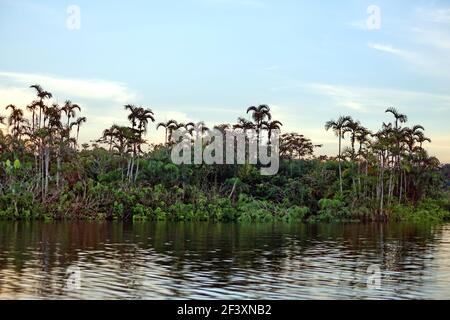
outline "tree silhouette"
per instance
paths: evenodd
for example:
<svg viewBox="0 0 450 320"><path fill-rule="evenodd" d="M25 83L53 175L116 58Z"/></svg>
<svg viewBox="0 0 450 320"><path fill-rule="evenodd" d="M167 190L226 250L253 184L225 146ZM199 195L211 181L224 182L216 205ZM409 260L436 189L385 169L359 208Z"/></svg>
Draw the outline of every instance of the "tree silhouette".
<svg viewBox="0 0 450 320"><path fill-rule="evenodd" d="M347 129L348 123L352 120L351 117L347 116L342 116L336 120L332 120L327 122L325 126L326 131L332 129L336 136L338 137L339 141L339 150L338 154L339 170L339 174L340 190L341 194L343 193L342 172L341 158L342 146L342 139L344 138L345 130Z"/></svg>

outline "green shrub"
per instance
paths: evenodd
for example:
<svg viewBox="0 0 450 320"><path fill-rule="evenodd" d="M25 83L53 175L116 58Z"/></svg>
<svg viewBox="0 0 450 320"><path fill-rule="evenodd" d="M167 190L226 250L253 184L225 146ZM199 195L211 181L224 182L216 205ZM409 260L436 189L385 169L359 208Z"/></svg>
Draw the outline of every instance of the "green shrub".
<svg viewBox="0 0 450 320"><path fill-rule="evenodd" d="M420 203L416 206L410 205L396 205L389 208L389 219L396 221L402 221L434 223L438 223L450 220L450 212L445 208L446 202L442 200L426 199Z"/></svg>
<svg viewBox="0 0 450 320"><path fill-rule="evenodd" d="M283 218L285 221L292 222L297 222L305 220L310 211L308 207L303 207L293 206L285 211L285 214Z"/></svg>
<svg viewBox="0 0 450 320"><path fill-rule="evenodd" d="M321 199L319 202L319 210L317 215L310 218L310 222L331 222L342 221L350 218L350 212L348 208L344 202L338 199Z"/></svg>

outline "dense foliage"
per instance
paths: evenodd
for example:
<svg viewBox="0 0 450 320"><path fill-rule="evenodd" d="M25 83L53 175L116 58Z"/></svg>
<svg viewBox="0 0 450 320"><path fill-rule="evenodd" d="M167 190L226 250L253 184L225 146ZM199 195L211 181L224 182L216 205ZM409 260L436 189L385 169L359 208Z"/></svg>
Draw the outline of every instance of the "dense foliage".
<svg viewBox="0 0 450 320"><path fill-rule="evenodd" d="M0 125L4 124L0 137L0 218L13 219L109 219L267 222L275 220L325 222L334 221L403 219L441 221L450 218L450 203L443 174L438 159L428 156L423 144L430 141L425 135L423 126L406 127L407 117L392 108L386 111L393 119L392 123L384 124L378 132L373 133L349 116L325 123L325 129L336 132L339 154L335 157L314 157L314 149L319 147L302 135L295 133L282 134L280 143L281 160L279 173L274 176L261 176L257 165L176 165L171 162L170 155L174 130L182 128L195 139L192 133L197 124L191 123L185 124L172 120L155 126L165 130L165 143L160 145L148 145L145 139L149 126L157 118L150 109L127 104L129 126L114 125L92 144L78 145L79 130L86 118L76 117L82 108L68 100L61 106L47 103L53 95L34 84L37 97L26 109L29 115L14 105L7 106L8 116L0 117ZM279 121L273 120L268 105L248 108L253 119L239 118L236 125L225 124L214 127L224 132L228 130L256 130L256 140L261 142L283 126ZM342 140L349 137L350 146L342 149ZM210 130L203 125L204 135Z"/></svg>

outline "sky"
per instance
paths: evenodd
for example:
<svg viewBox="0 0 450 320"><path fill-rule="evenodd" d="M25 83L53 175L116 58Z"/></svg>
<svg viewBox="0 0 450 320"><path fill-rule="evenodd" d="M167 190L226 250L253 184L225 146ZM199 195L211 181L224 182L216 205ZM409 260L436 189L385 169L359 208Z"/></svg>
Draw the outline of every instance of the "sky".
<svg viewBox="0 0 450 320"><path fill-rule="evenodd" d="M450 1L410 0L381 1L333 0L310 1L294 0L216 0L108 1L94 0L50 1L0 0L0 114L6 115L5 106L12 103L24 107L34 99L34 92L28 86L38 83L53 94L55 102L62 104L67 98L80 105L89 122L81 129L80 139L85 142L98 138L103 130L113 124L128 124L123 104L133 104L150 108L155 112L157 122L173 119L183 122L204 120L209 127L221 123L234 123L252 105L267 104L271 106L273 116L284 124L283 131L294 131L305 135L324 147L317 154L337 154L336 136L324 129L325 122L341 115L350 115L374 131L392 118L383 111L392 106L409 116L409 125L422 124L433 143L426 148L443 162L450 162ZM164 132L151 127L147 137L150 142L163 142Z"/></svg>

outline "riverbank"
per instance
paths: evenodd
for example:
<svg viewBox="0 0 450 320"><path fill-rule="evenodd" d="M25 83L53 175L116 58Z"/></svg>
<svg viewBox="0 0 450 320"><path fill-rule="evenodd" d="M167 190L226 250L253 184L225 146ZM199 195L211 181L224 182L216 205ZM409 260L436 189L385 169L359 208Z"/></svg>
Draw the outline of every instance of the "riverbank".
<svg viewBox="0 0 450 320"><path fill-rule="evenodd" d="M214 196L209 198L207 194L197 194L194 201L187 203L176 197L161 185L155 187L118 189L98 185L93 190L88 202L80 202L72 192L48 200L45 205L38 203L33 204L29 198L17 198L11 197L11 204L0 210L0 220L109 220L132 221L166 221L179 222L183 221L198 222L234 222L257 223L284 222L328 223L343 222L384 222L388 221L397 222L405 221L414 222L430 222L437 223L450 221L450 197L448 192L435 199L425 199L415 205L395 204L386 207L383 214L370 210L368 206L354 206L343 199L322 199L317 202L317 208L259 200L242 193L235 202L229 197Z"/></svg>

